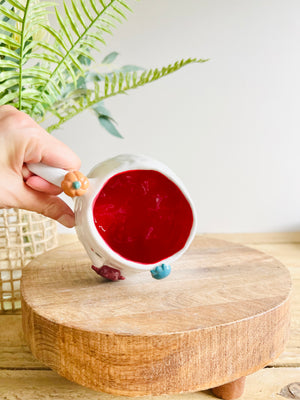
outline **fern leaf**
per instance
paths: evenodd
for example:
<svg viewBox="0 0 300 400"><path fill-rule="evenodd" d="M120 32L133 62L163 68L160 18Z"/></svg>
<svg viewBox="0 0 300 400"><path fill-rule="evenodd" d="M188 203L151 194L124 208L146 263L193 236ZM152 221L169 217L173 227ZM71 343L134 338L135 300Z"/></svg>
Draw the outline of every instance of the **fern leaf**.
<svg viewBox="0 0 300 400"><path fill-rule="evenodd" d="M105 2L103 1L105 0L99 0L100 3L103 8L106 6Z"/></svg>
<svg viewBox="0 0 300 400"><path fill-rule="evenodd" d="M16 99L16 93L9 93L0 98L0 106L3 105L7 104L11 102Z"/></svg>
<svg viewBox="0 0 300 400"><path fill-rule="evenodd" d="M40 94L40 93L38 90L32 89L27 89L22 91L22 99L30 99L32 104L33 101L34 103L36 99ZM18 95L16 92L12 92L4 96L0 99L0 105L9 104L7 103L13 101L13 102L17 107L18 105Z"/></svg>
<svg viewBox="0 0 300 400"><path fill-rule="evenodd" d="M91 61L96 62L94 58L95 57L92 57L90 53L85 47L82 47L77 51L78 55L82 55L84 56ZM88 42L85 43L88 44ZM84 41L83 42L84 44Z"/></svg>
<svg viewBox="0 0 300 400"><path fill-rule="evenodd" d="M104 26L107 30L106 32L112 34L112 32L109 27L116 29L116 24L112 21L112 14L108 12L106 12L106 16L102 17L101 20L101 24L99 25L102 30ZM122 22L116 19L118 18L115 18L118 22ZM107 16L111 17L111 18L107 18Z"/></svg>
<svg viewBox="0 0 300 400"><path fill-rule="evenodd" d="M132 10L126 2L122 0L118 0L118 3L122 6L124 6L122 7L126 9L131 12L132 12Z"/></svg>
<svg viewBox="0 0 300 400"><path fill-rule="evenodd" d="M20 33L18 29L16 28L11 24L10 24L5 21L0 21L0 29L3 31L13 33L15 35L20 35Z"/></svg>
<svg viewBox="0 0 300 400"><path fill-rule="evenodd" d="M19 44L14 38L7 35L1 34L0 35L0 43L5 45L11 48L16 48L20 45ZM1 52L2 54L3 47L1 47Z"/></svg>
<svg viewBox="0 0 300 400"><path fill-rule="evenodd" d="M108 94L110 81L108 76L106 74L105 79L104 92L104 96L107 96Z"/></svg>
<svg viewBox="0 0 300 400"><path fill-rule="evenodd" d="M17 63L11 60L9 60L3 59L5 60L1 60L0 65L0 72L1 70L2 69L11 68L15 69L13 68L17 68L19 67L19 63ZM0 81L4 79L2 77L0 73Z"/></svg>
<svg viewBox="0 0 300 400"><path fill-rule="evenodd" d="M126 20L127 19L126 14L121 10L123 9L121 9L116 5L113 6L114 11L118 14L124 19ZM122 22L121 20L120 22Z"/></svg>
<svg viewBox="0 0 300 400"><path fill-rule="evenodd" d="M71 67L71 65L70 61L71 60L72 64L73 62L73 67L75 66L83 75L84 71L78 60L79 59L77 59L72 55L74 54L70 54L70 59L70 60L68 60L67 59L65 64L69 64L69 62ZM76 80L76 76L75 74L75 78Z"/></svg>
<svg viewBox="0 0 300 400"><path fill-rule="evenodd" d="M108 12L107 14L110 18L111 19L116 21L120 23L121 24L125 18L125 20L127 19L125 14L123 13L117 8L113 6L112 8L115 12L114 13ZM113 25L115 29L115 27L117 26Z"/></svg>
<svg viewBox="0 0 300 400"><path fill-rule="evenodd" d="M124 75L121 71L119 74L119 80L118 91L121 92L122 90L124 79Z"/></svg>
<svg viewBox="0 0 300 400"><path fill-rule="evenodd" d="M103 21L100 23L95 25L95 27L98 31L104 33L102 34L106 33L110 35L112 35L112 31L111 30L107 25L107 24L103 23L105 22Z"/></svg>
<svg viewBox="0 0 300 400"><path fill-rule="evenodd" d="M19 76L19 74L17 70L11 69L7 71L1 71L1 68L0 71L0 83L1 93L4 93L6 88L2 89L2 85L4 84L4 85L10 80ZM2 62L0 62L0 65L2 65ZM8 83L8 84L10 88L10 83ZM0 97L1 99L1 95L0 93Z"/></svg>
<svg viewBox="0 0 300 400"><path fill-rule="evenodd" d="M53 68L49 75L49 79L45 86L41 91L40 102L45 102L43 95L47 92L48 86L52 80L57 81L62 85L65 85L61 80L62 72L67 70L67 74L72 78L74 84L83 71L78 60L79 57L83 56L93 62L93 59L89 51L91 48L98 49L95 44L95 40L105 44L103 37L105 33L112 33L112 29L116 28L116 22L120 23L126 18L125 11L131 8L127 7L127 0L111 0L107 2L103 1L89 0L64 0L64 16L62 16L56 7L56 17L60 27L58 32L47 25L43 24L41 25L52 37L56 43L60 46L63 53L60 60L57 60L55 66L55 57L48 58L52 63ZM69 67L71 62L77 70Z"/></svg>
<svg viewBox="0 0 300 400"><path fill-rule="evenodd" d="M49 75L49 71L47 69L43 68L40 66L34 66L30 68L27 68L25 71L25 76L30 75L34 80L37 76L37 78L45 79L45 82Z"/></svg>
<svg viewBox="0 0 300 400"><path fill-rule="evenodd" d="M64 60L64 65L71 76L74 83L76 84L76 80L77 81L75 72L74 72L72 64L68 61L70 60ZM51 82L47 84L47 90L48 88L48 87L51 83L53 81L49 81Z"/></svg>
<svg viewBox="0 0 300 400"><path fill-rule="evenodd" d="M22 23L23 20L22 19L16 12L11 9L8 9L8 8L1 5L0 6L0 13L4 15L10 19L15 21L18 22Z"/></svg>
<svg viewBox="0 0 300 400"><path fill-rule="evenodd" d="M47 25L42 24L41 26L51 34L55 39L58 44L66 51L68 51L68 47L66 43L64 41L63 37L51 27Z"/></svg>
<svg viewBox="0 0 300 400"><path fill-rule="evenodd" d="M100 86L98 82L95 82L94 85L94 91L95 97L99 98L100 96Z"/></svg>
<svg viewBox="0 0 300 400"><path fill-rule="evenodd" d="M57 63L58 61L58 59L56 55L53 55L45 53L39 53L34 54L31 54L30 57L32 59L37 58L35 59L45 60L51 63Z"/></svg>
<svg viewBox="0 0 300 400"><path fill-rule="evenodd" d="M1 46L0 73L0 96L1 104L12 104L20 109L27 111L29 102L32 102L31 107L40 100L40 91L36 88L46 83L45 71L41 68L26 67L27 61L35 56L38 52L39 47L37 42L34 38L40 29L40 23L44 22L45 16L48 12L47 8L50 4L48 1L41 4L33 0L28 0L22 3L18 0L6 0L4 4L1 1L0 8L0 12L7 17L7 21L4 20L0 21L0 25L2 42L5 46ZM47 78L50 72L47 70ZM23 99L25 102L23 108Z"/></svg>
<svg viewBox="0 0 300 400"><path fill-rule="evenodd" d="M23 78L23 85L27 87L38 87L41 85L43 85L44 81L43 79L39 79L35 78L36 79L28 78ZM18 84L19 81L17 76L17 78L14 78L8 79L1 84L2 89L5 90L6 90Z"/></svg>
<svg viewBox="0 0 300 400"><path fill-rule="evenodd" d="M20 60L20 57L16 52L9 49L5 47L1 47L0 49L1 53L1 56L7 56L17 60Z"/></svg>
<svg viewBox="0 0 300 400"><path fill-rule="evenodd" d="M50 95L55 99L59 97L61 90L61 88L55 83L57 82L52 82L50 86L49 84L48 90Z"/></svg>
<svg viewBox="0 0 300 400"><path fill-rule="evenodd" d="M100 41L102 44L106 45L106 43L102 36L99 34L97 35L92 33L88 33L87 36L88 38L93 39L96 41ZM91 41L90 43L92 43Z"/></svg>
<svg viewBox="0 0 300 400"><path fill-rule="evenodd" d="M90 21L91 22L95 21L94 20L94 19L90 12L85 3L85 0L80 0L80 3L85 14Z"/></svg>
<svg viewBox="0 0 300 400"><path fill-rule="evenodd" d="M81 42L81 43L83 46L84 47L79 50L79 51L83 52L83 48L87 48L85 49L91 48L97 51L100 51L99 47L94 43L91 41L89 42L83 39ZM89 56L90 60L94 61L91 55L89 53Z"/></svg>
<svg viewBox="0 0 300 400"><path fill-rule="evenodd" d="M37 45L43 48L49 52L47 53L52 53L57 55L61 58L65 57L64 56L64 53L59 49L45 42L40 41L36 43L38 44Z"/></svg>
<svg viewBox="0 0 300 400"><path fill-rule="evenodd" d="M128 71L125 75L125 81L126 83L125 90L128 90L130 88L131 82L131 73L129 72Z"/></svg>
<svg viewBox="0 0 300 400"><path fill-rule="evenodd" d="M83 28L85 31L87 27L87 26L83 18L82 17L81 12L79 10L78 3L74 1L76 0L71 0L72 7L75 15L76 15L76 17ZM75 20L74 23L75 25Z"/></svg>
<svg viewBox="0 0 300 400"><path fill-rule="evenodd" d="M64 6L65 12L67 16L71 27L76 36L76 37L80 37L80 33L79 29L76 24L74 17L67 6L64 0Z"/></svg>
<svg viewBox="0 0 300 400"><path fill-rule="evenodd" d="M56 16L62 31L65 35L71 45L72 47L73 45L73 40L70 32L67 25L61 16L56 6L55 9Z"/></svg>
<svg viewBox="0 0 300 400"><path fill-rule="evenodd" d="M98 10L94 1L95 0L90 0L90 3L93 10L97 15L98 11Z"/></svg>
<svg viewBox="0 0 300 400"><path fill-rule="evenodd" d="M25 99L31 99L36 96L40 96L40 92L37 90L33 88L29 88L31 89L27 89L22 92L22 97Z"/></svg>
<svg viewBox="0 0 300 400"><path fill-rule="evenodd" d="M150 70L141 72L138 76L138 71L127 72L125 75L121 72L115 73L110 75L105 75L104 82L94 82L94 90L90 90L86 92L85 101L86 99L85 105L80 107L80 109L75 112L67 114L61 113L61 117L59 121L47 128L48 132L51 132L65 122L86 109L94 106L105 99L145 85L180 69L189 64L196 63L203 63L209 60L205 59L189 58L169 65L160 69ZM49 112L51 112L50 108Z"/></svg>
<svg viewBox="0 0 300 400"><path fill-rule="evenodd" d="M132 74L132 86L134 89L137 85L137 77L138 79L137 74L137 73L135 70ZM113 87L111 87L112 93L113 91Z"/></svg>
<svg viewBox="0 0 300 400"><path fill-rule="evenodd" d="M14 7L24 12L25 11L25 7L20 2L16 0L10 0L10 2L9 3Z"/></svg>
<svg viewBox="0 0 300 400"><path fill-rule="evenodd" d="M113 73L113 76L111 82L111 90L114 91L117 83L118 77L117 79L117 74L115 73Z"/></svg>

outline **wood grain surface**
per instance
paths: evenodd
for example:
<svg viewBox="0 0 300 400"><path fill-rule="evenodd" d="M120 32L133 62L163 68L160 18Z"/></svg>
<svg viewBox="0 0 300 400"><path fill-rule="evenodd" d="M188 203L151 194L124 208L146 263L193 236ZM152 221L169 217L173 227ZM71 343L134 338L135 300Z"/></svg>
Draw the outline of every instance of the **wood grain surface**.
<svg viewBox="0 0 300 400"><path fill-rule="evenodd" d="M287 338L289 323L289 299L291 284L289 272L281 263L272 257L253 249L234 243L202 236L197 238L187 253L174 265L171 275L163 281L154 281L148 273L142 273L119 282L107 282L90 270L90 263L81 246L77 243L69 244L36 259L24 270L22 286L23 306L23 321L26 338L34 355L40 360L67 378L88 387L119 395L137 396L150 394L157 395L168 393L191 392L218 386L254 372L271 362L282 352Z"/></svg>
<svg viewBox="0 0 300 400"><path fill-rule="evenodd" d="M290 336L284 351L277 359L272 361L267 367L247 377L245 389L242 400L281 400L294 398L291 392L283 397L282 393L287 393L287 388L294 387L294 382L300 382L300 242L300 232L285 233L214 234L214 237L241 243L272 255L285 264L291 273L293 285L291 310L292 314ZM121 400L123 397L97 392L71 382L53 372L44 364L35 359L27 346L23 335L20 310L16 312L0 314L0 398L7 400L51 400L55 399L64 400ZM174 395L166 395L157 397L149 396L141 398L141 400L213 400L211 392L207 391ZM59 235L59 241L61 245L76 241L76 235L70 234Z"/></svg>
<svg viewBox="0 0 300 400"><path fill-rule="evenodd" d="M0 392L3 400L129 400L130 398L97 392L71 382L59 376L53 371L4 370L0 371ZM247 378L245 390L241 400L299 400L299 397L295 397L292 393L284 397L280 394L286 387L293 386L293 383L299 381L299 368L266 368L255 373ZM135 397L134 400L216 400L209 390L199 392L166 396L167 395L152 397L154 396Z"/></svg>

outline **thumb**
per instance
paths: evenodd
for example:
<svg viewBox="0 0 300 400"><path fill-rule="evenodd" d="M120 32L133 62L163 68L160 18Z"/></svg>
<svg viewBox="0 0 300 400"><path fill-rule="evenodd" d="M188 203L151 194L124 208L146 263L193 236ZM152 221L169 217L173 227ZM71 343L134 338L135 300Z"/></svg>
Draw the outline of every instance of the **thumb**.
<svg viewBox="0 0 300 400"><path fill-rule="evenodd" d="M57 221L63 225L69 228L73 227L75 224L75 218L74 213L68 205L62 200L59 197L51 195L36 191L28 187L24 187L20 192L20 196L17 203L19 208L22 208L27 210L34 211Z"/></svg>

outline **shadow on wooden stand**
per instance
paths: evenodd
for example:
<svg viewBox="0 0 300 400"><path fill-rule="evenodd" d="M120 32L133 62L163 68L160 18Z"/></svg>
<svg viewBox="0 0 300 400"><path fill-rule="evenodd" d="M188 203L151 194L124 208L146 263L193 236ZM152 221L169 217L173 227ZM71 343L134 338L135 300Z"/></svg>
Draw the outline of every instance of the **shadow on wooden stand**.
<svg viewBox="0 0 300 400"><path fill-rule="evenodd" d="M212 389L212 393L217 397L224 400L232 400L237 399L242 396L245 386L246 377L242 377L232 382L219 386Z"/></svg>

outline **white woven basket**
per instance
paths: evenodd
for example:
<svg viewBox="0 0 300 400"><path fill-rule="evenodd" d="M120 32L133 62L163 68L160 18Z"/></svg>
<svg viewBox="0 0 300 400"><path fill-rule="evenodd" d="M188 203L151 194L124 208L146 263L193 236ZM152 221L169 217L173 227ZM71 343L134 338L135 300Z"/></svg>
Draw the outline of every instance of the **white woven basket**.
<svg viewBox="0 0 300 400"><path fill-rule="evenodd" d="M20 281L22 273L22 268L31 260L38 255L55 247L57 243L56 222L39 214L19 209L0 209L0 313L17 310L21 308L20 295Z"/></svg>

